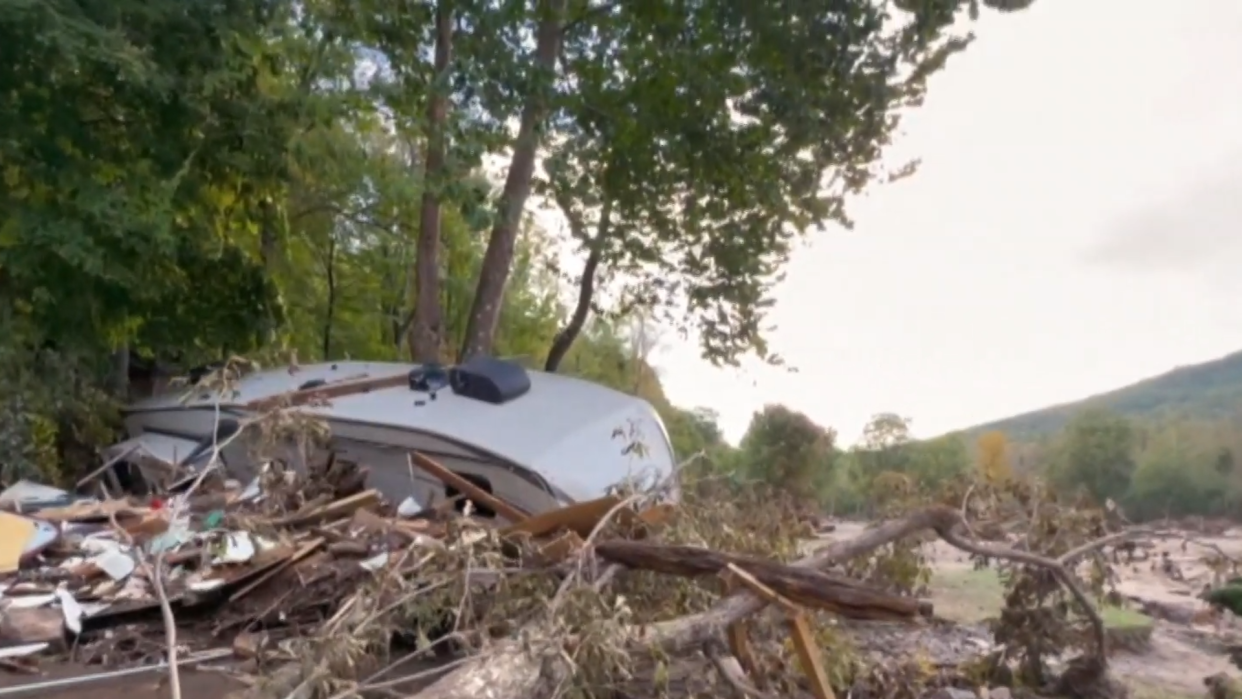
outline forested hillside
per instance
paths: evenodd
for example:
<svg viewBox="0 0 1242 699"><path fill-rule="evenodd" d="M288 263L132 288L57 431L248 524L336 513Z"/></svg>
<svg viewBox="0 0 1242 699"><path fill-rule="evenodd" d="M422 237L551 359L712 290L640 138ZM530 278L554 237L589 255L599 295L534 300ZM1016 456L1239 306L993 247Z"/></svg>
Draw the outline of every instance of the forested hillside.
<svg viewBox="0 0 1242 699"><path fill-rule="evenodd" d="M954 20L979 11L978 2L799 4L796 11L770 11L726 0L642 4L552 0L506 3L249 0L75 2L68 0L0 0L0 93L0 379L0 459L6 480L26 472L63 480L88 466L96 444L112 437L114 407L126 398L131 357L184 368L240 354L272 363L343 357L450 361L482 353L516 357L646 395L662 410L683 454L720 439L711 415L670 406L644 356L643 327L687 330L709 362L732 363L747 353L777 362L762 333L771 290L795 242L809 232L848 226L847 199L877 181L911 174L913 167L887 168L881 159L904 113L920 104L930 77L969 42ZM995 10L1022 9L1030 0L984 0ZM566 221L567 235L546 223Z"/></svg>
<svg viewBox="0 0 1242 699"><path fill-rule="evenodd" d="M1119 389L1073 402L1033 411L972 428L968 432L976 434L992 430L1000 430L1019 440L1028 440L1054 433L1062 429L1077 413L1090 408L1106 409L1124 416L1146 420L1176 418L1195 420L1218 420L1236 417L1242 410L1242 351L1215 360L1177 368L1165 373Z"/></svg>

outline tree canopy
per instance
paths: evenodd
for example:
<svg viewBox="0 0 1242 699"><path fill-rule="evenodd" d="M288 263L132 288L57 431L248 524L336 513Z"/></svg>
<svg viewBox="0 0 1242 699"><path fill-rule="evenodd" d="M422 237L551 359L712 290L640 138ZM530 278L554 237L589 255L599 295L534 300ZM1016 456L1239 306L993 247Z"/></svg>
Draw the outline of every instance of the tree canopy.
<svg viewBox="0 0 1242 699"><path fill-rule="evenodd" d="M637 316L694 333L708 362L734 363L746 353L778 361L767 342L765 313L790 251L810 232L849 225L848 199L867 187L913 171L883 160L903 115L920 105L930 76L970 43L958 20L981 11L977 1L746 4L728 0L643 4L555 0L497 3L462 0L404 0L396 5L332 0L207 0L198 3L0 0L4 104L0 116L0 321L6 448L16 465L65 460L69 442L86 444L108 432L107 406L124 399L130 360L168 362L183 368L237 354L308 360L339 357L444 361L486 352L580 374L647 397L661 410L683 452L718 448L722 438L709 412L678 410L664 397L658 376L627 336L627 320ZM566 241L548 224L544 209L563 215L571 233ZM1006 12L1030 4L990 0L982 5Z"/></svg>

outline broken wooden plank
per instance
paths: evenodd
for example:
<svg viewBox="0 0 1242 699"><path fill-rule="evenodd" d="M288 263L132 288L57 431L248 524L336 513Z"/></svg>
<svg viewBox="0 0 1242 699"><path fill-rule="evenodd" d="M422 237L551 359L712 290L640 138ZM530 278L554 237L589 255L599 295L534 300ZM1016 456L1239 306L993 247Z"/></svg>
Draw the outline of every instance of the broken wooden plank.
<svg viewBox="0 0 1242 699"><path fill-rule="evenodd" d="M548 535L562 529L567 529L587 539L606 516L624 500L615 496L606 496L600 498L572 504L562 508L538 514L501 530L502 536L524 533L536 538ZM633 531L627 532L634 538L644 538L647 528L665 523L672 516L674 509L671 505L661 504L637 513L627 506L614 513L614 521Z"/></svg>
<svg viewBox="0 0 1242 699"><path fill-rule="evenodd" d="M816 699L836 699L822 664L822 660L811 629L802 610L797 606L735 564L730 563L727 567L733 585L746 587L753 593L772 604L781 607L786 611L793 644L801 666L809 681Z"/></svg>
<svg viewBox="0 0 1242 699"><path fill-rule="evenodd" d="M605 515L623 501L619 497L607 496L596 499L573 504L559 509L546 512L528 518L524 521L509 526L501 530L501 536L523 533L537 538L549 535L563 529L572 531L584 538L588 537Z"/></svg>
<svg viewBox="0 0 1242 699"><path fill-rule="evenodd" d="M63 650L65 637L64 614L59 608L45 607L10 607L0 610L0 646L4 647L42 643L48 643L57 650Z"/></svg>
<svg viewBox="0 0 1242 699"><path fill-rule="evenodd" d="M38 517L49 522L106 522L114 515L118 517L125 515L141 516L151 512L150 508L135 506L127 500L119 499L96 502L79 502L62 507L39 510Z"/></svg>
<svg viewBox="0 0 1242 699"><path fill-rule="evenodd" d="M748 588L752 593L773 605L782 607L789 613L797 613L801 610L794 604L735 564L729 563L726 567L730 580L734 585Z"/></svg>
<svg viewBox="0 0 1242 699"><path fill-rule="evenodd" d="M537 556L543 563L556 563L564 560L581 549L584 543L583 539L570 529L553 540L543 544L537 549Z"/></svg>
<svg viewBox="0 0 1242 699"><path fill-rule="evenodd" d="M328 520L349 516L360 510L379 504L383 497L377 490L371 489L315 507L308 511L295 513L272 521L272 525L284 527L294 527L318 524Z"/></svg>
<svg viewBox="0 0 1242 699"><path fill-rule="evenodd" d="M82 488L96 478L112 469L118 464L124 461L140 449L140 445L135 443L106 461L99 467L82 477L75 485L75 490Z"/></svg>
<svg viewBox="0 0 1242 699"><path fill-rule="evenodd" d="M726 627L726 638L731 654L736 657L743 670L752 682L761 689L765 686L763 675L759 671L759 667L750 643L750 626L747 620L743 618L731 624ZM736 592L745 585L732 575L726 582L726 591L730 594Z"/></svg>
<svg viewBox="0 0 1242 699"><path fill-rule="evenodd" d="M666 503L651 507L638 513L637 518L640 523L646 527L657 527L665 524L672 518L676 511L675 505Z"/></svg>
<svg viewBox="0 0 1242 699"><path fill-rule="evenodd" d="M288 557L276 564L266 571L258 575L255 579L233 593L229 597L229 601L233 602L250 593L293 564L307 557L325 543L324 538L315 538L303 545Z"/></svg>
<svg viewBox="0 0 1242 699"><path fill-rule="evenodd" d="M478 505L485 506L515 525L525 521L530 517L519 509L448 469L442 465L418 452L411 452L408 456L411 467L416 467L441 481L445 485L454 488Z"/></svg>
<svg viewBox="0 0 1242 699"><path fill-rule="evenodd" d="M380 390L408 385L408 374L400 374L395 376L350 378L301 390L296 390L245 403L242 407L257 412L263 412L283 407L298 407L314 402L323 401Z"/></svg>
<svg viewBox="0 0 1242 699"><path fill-rule="evenodd" d="M799 611L790 615L788 622L791 633L791 639L800 664L810 683L812 692L817 699L836 699L822 662L822 657L810 626L804 614Z"/></svg>

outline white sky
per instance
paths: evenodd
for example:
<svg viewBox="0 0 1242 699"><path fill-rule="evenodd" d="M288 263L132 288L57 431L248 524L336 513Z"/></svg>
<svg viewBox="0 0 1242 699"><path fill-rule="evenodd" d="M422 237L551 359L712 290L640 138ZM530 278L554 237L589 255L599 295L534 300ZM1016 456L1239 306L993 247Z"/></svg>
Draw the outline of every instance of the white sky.
<svg viewBox="0 0 1242 699"><path fill-rule="evenodd" d="M907 121L897 153L924 159L914 178L875 190L853 207L856 231L825 230L797 253L778 297L772 347L800 370L796 375L761 367L740 373L714 370L699 359L693 345L668 343L656 358L667 392L678 405L716 408L729 438L739 438L754 411L767 402L782 402L839 431L842 441L853 442L871 413L889 410L913 417L916 434L930 435L1107 390L1168 369L1242 349L1242 107L1242 3L1238 0L1040 0L1026 13L986 16L977 27L979 40L934 80L926 106Z"/></svg>

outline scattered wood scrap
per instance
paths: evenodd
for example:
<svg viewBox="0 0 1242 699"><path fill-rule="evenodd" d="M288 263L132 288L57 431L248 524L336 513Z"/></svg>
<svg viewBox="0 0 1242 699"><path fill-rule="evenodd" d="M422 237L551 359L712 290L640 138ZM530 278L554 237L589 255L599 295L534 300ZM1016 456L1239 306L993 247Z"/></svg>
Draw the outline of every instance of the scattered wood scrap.
<svg viewBox="0 0 1242 699"><path fill-rule="evenodd" d="M300 480L278 479L259 497L244 497L222 481L176 505L151 499L119 498L65 505L39 511L35 517L67 529L55 546L38 553L36 565L22 565L0 599L0 645L44 646L48 652L65 653L68 639L78 649L126 640L128 651L95 654L122 662L148 662L160 652L163 630L151 570L164 565L165 592L182 638L202 637L205 646L231 648L237 657L258 663L273 644L293 636L325 633L377 576L400 578L417 590L425 561L435 554L490 539L522 574L562 575L593 559L618 570L627 568L689 578L723 578L731 589L760 596L783 611L800 667L818 699L833 699L805 610L818 609L858 620L910 621L930 614L930 605L813 568L787 565L769 559L660 542L661 527L678 514L672 503L640 507L618 497L604 497L533 516L455 474L424 454L412 453L409 463L500 516L489 523L450 512L430 511L404 518L376 491L357 487L356 473L331 462ZM752 670L744 613L721 619L728 628L729 649L742 660L739 683ZM310 389L286 398L303 400L384 385L369 379ZM487 595L504 571L479 571L479 594ZM36 603L17 603L16 594L37 595ZM461 686L451 685L446 696L463 696ZM308 483L306 478L329 479L332 483ZM488 671L505 668L503 658Z"/></svg>

